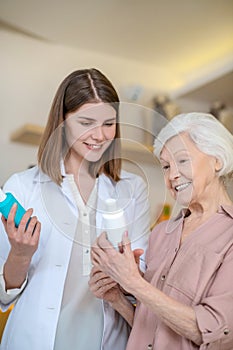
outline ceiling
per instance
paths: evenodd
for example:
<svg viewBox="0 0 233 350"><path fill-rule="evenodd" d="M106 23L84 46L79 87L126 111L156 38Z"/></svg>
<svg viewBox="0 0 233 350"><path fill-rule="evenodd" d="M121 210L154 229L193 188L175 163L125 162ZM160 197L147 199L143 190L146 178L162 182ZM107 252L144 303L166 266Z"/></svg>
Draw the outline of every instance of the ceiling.
<svg viewBox="0 0 233 350"><path fill-rule="evenodd" d="M155 66L165 71L171 72L172 76L185 82L176 93L182 96L193 92L196 97L213 100L221 97L227 105L233 105L233 0L142 0L49 0L0 0L0 26L42 40L67 46L99 52L124 58Z"/></svg>
<svg viewBox="0 0 233 350"><path fill-rule="evenodd" d="M222 102L225 106L233 108L233 70L223 75L208 82L194 88L189 91L185 92L178 92L179 97L188 98L200 102L206 103L210 106L218 102Z"/></svg>

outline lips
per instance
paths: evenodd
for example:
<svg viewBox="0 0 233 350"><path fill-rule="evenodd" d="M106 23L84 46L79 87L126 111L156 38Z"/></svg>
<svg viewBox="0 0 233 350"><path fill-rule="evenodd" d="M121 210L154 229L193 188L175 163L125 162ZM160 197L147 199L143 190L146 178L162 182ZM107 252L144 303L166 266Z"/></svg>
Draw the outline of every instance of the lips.
<svg viewBox="0 0 233 350"><path fill-rule="evenodd" d="M191 183L192 182L187 182L189 183L185 183L175 186L174 189L178 192L179 192L187 188Z"/></svg>
<svg viewBox="0 0 233 350"><path fill-rule="evenodd" d="M84 142L84 143L89 149L94 150L98 150L102 148L103 146L103 144L91 144Z"/></svg>

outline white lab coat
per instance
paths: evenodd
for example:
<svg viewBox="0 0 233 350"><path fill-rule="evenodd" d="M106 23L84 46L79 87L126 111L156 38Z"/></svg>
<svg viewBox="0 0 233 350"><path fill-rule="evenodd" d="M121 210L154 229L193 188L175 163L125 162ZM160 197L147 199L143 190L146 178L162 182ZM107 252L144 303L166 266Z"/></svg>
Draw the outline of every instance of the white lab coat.
<svg viewBox="0 0 233 350"><path fill-rule="evenodd" d="M27 285L18 298L15 306L9 317L3 336L1 346L1 350L53 350L54 342L59 315L66 275L72 248L72 238L78 215L78 211L73 199L68 182L65 178L61 187L54 184L47 175L42 173L36 167L14 175L8 180L4 187L4 191L13 193L25 208L34 208L34 213L42 223L41 235L38 249L34 255L29 269ZM132 224L129 228L129 235L132 241L132 248L140 247L146 249L149 230L149 214L148 191L144 182L140 177L123 171L121 176L122 180L115 185L109 178L104 175L99 176L97 208L101 208L102 200L116 195L124 201L125 213L127 219ZM127 339L129 328L126 323L121 317L117 316L115 312L107 303L103 303L104 321L104 329L102 350L108 349L105 339L105 333L117 341L111 350L124 350ZM10 247L7 236L1 222L0 229L0 265L3 265L7 257ZM102 214L100 209L96 216L96 225L99 230L98 235L101 231ZM10 304L6 305L2 297L0 305L4 311ZM98 350L93 343L91 349ZM84 350L78 348L74 350Z"/></svg>

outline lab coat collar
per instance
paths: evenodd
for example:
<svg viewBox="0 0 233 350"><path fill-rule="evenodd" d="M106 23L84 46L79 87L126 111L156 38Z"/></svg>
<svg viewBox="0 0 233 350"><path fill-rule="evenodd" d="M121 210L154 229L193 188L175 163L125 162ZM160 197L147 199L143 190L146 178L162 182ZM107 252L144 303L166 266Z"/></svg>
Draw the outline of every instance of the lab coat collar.
<svg viewBox="0 0 233 350"><path fill-rule="evenodd" d="M37 166L36 165L34 177L33 181L37 183L51 182L52 181L50 177L48 175L41 171L39 167Z"/></svg>
<svg viewBox="0 0 233 350"><path fill-rule="evenodd" d="M43 182L52 181L52 180L48 175L41 171L39 167L37 165L35 168L34 182ZM116 183L110 178L104 174L102 174L99 176L102 182L110 186L115 186ZM65 177L68 175L66 173L63 159L61 159L60 164L61 170L61 174L64 178ZM120 176L122 180L130 178L129 173L123 170L122 170Z"/></svg>
<svg viewBox="0 0 233 350"><path fill-rule="evenodd" d="M43 172L42 171L37 165L35 168L35 170L34 181L37 182L41 183L48 182L52 182L52 180L48 175ZM61 160L60 165L61 170L61 174L64 178L66 175L65 169L64 165L64 161L62 160Z"/></svg>

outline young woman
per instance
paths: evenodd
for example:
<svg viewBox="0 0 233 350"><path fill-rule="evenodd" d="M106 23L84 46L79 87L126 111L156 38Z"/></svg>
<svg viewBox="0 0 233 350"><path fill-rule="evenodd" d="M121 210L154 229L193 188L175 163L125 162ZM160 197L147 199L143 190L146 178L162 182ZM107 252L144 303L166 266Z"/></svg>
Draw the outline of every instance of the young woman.
<svg viewBox="0 0 233 350"><path fill-rule="evenodd" d="M97 69L82 69L74 72L67 76L57 90L38 152L38 166L12 176L5 185L5 191L12 192L25 208L32 208L36 216L32 216L32 209L28 209L17 229L14 224L16 207L12 208L8 220L2 219L0 238L0 254L2 269L0 295L1 307L4 311L12 303L16 303L7 322L2 341L2 348L10 350L40 350L89 349L118 350L125 349L129 330L128 323L107 303L95 298L89 289L88 282L91 268L90 247L101 231L102 214L104 210L104 200L108 198L116 198L119 205L123 206L128 225L129 234L134 242L134 247L146 248L147 237L149 230L149 212L146 186L140 177L121 170L119 114L119 98L110 81Z"/></svg>

